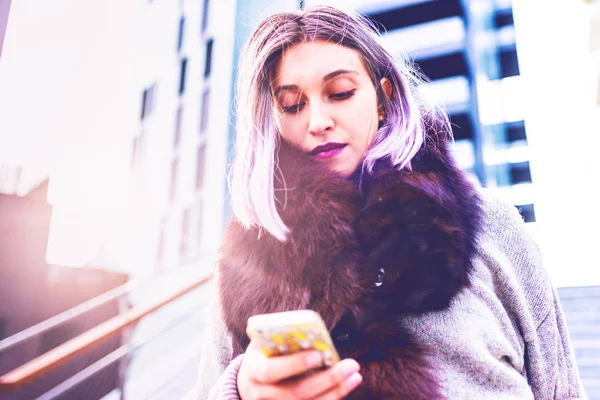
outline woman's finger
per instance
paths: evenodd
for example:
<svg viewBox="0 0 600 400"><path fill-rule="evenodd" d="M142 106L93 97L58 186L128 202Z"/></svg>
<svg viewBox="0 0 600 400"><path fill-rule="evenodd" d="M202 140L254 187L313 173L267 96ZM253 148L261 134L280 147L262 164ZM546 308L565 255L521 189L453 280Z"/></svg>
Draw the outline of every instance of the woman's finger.
<svg viewBox="0 0 600 400"><path fill-rule="evenodd" d="M309 399L318 398L319 395L326 393L344 391L343 387L347 387L346 380L360 370L360 365L354 360L350 359L346 359L339 362L327 370L316 372L302 379L285 384L282 388L286 393L285 398L296 399Z"/></svg>
<svg viewBox="0 0 600 400"><path fill-rule="evenodd" d="M341 383L337 385L329 391L314 398L314 400L337 400L342 399L352 392L362 381L362 377L357 371L348 377Z"/></svg>
<svg viewBox="0 0 600 400"><path fill-rule="evenodd" d="M317 372L309 376L296 381L277 384L255 384L248 399L301 400L324 399L326 400L341 399L348 395L362 380L361 375L357 372L350 372L355 371L359 368L357 361L347 359L324 371Z"/></svg>
<svg viewBox="0 0 600 400"><path fill-rule="evenodd" d="M258 383L267 384L274 384L289 378L297 376L322 365L323 361L321 353L317 351L304 351L293 354L267 358L257 349L249 349L246 353L245 357L252 356L251 364L255 366L250 372L250 378Z"/></svg>

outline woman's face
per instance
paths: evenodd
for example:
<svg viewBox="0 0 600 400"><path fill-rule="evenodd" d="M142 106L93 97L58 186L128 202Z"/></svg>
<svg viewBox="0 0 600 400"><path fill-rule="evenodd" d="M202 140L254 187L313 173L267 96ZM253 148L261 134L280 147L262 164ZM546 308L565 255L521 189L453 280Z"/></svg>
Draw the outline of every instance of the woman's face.
<svg viewBox="0 0 600 400"><path fill-rule="evenodd" d="M278 63L272 87L276 105L276 118L279 131L283 140L311 155L316 162L321 162L345 176L351 175L359 165L372 142L378 129L378 123L383 117L378 111L378 103L375 88L358 52L349 48L329 42L318 41L298 44L291 47L286 51Z"/></svg>

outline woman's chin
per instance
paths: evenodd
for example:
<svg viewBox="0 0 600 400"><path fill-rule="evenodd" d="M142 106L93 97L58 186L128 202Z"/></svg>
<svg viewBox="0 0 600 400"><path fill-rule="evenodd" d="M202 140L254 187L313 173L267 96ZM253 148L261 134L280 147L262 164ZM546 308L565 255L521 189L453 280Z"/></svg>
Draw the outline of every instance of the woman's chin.
<svg viewBox="0 0 600 400"><path fill-rule="evenodd" d="M330 166L330 169L337 173L344 178L347 178L351 176L355 171L358 166L358 164L354 165L346 162L347 163L337 163L333 165Z"/></svg>

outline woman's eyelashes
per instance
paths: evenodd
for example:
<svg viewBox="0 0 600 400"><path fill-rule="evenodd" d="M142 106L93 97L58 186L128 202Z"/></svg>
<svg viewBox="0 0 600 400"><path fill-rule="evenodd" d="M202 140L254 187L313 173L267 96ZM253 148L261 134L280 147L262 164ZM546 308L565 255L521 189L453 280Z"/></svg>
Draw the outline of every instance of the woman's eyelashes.
<svg viewBox="0 0 600 400"><path fill-rule="evenodd" d="M304 105L306 103L299 103L290 106L286 106L282 108L282 111L285 113L291 114L298 113Z"/></svg>
<svg viewBox="0 0 600 400"><path fill-rule="evenodd" d="M357 89L352 89L352 90L335 93L329 94L329 98L333 100L344 100L349 98L353 96L356 90ZM304 106L306 102L302 102L288 106L283 106L282 109L283 113L294 114L300 112Z"/></svg>
<svg viewBox="0 0 600 400"><path fill-rule="evenodd" d="M353 89L348 91L336 93L331 94L329 97L336 100L341 100L346 99L354 95L356 89Z"/></svg>

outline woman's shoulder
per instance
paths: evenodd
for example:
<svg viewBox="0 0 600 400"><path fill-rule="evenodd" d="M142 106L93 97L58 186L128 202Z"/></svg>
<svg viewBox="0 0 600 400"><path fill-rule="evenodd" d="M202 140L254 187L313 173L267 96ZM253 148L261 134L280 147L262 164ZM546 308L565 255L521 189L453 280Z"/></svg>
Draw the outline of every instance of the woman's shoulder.
<svg viewBox="0 0 600 400"><path fill-rule="evenodd" d="M506 253L510 256L520 257L525 256L537 258L541 257L539 248L518 209L513 205L500 198L499 196L489 189L478 189L481 201L482 213L482 225L479 237L479 247L484 250L488 247L494 247Z"/></svg>
<svg viewBox="0 0 600 400"><path fill-rule="evenodd" d="M525 261L536 264L541 263L541 255L540 250L529 230L523 218L520 214L516 206L504 200L491 190L486 188L477 190L481 198L482 216L482 224L479 236L478 245L480 252L499 251L503 253L512 260L520 263Z"/></svg>
<svg viewBox="0 0 600 400"><path fill-rule="evenodd" d="M533 315L534 319L542 317L548 308L552 306L552 294L553 286L544 265L541 251L516 207L500 198L488 189L480 189L483 212L483 224L481 233L478 241L476 255L478 268L485 268L488 274L493 275L495 290L505 296L502 300L508 302L516 302L512 305L520 309L521 302L529 303L529 309Z"/></svg>
<svg viewBox="0 0 600 400"><path fill-rule="evenodd" d="M483 210L483 223L484 229L496 234L503 236L508 233L513 233L517 232L527 234L525 223L517 208L513 205L505 201L490 189L485 188L481 188L477 191L481 199L481 206Z"/></svg>

